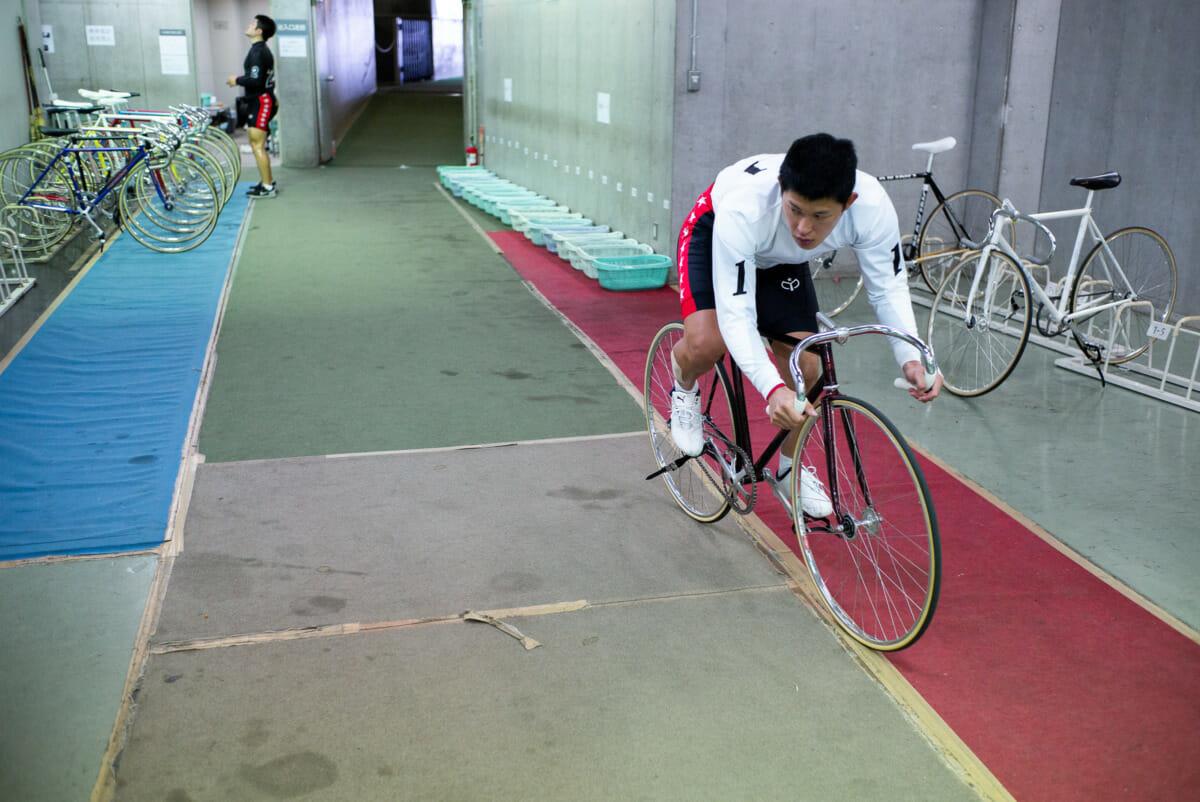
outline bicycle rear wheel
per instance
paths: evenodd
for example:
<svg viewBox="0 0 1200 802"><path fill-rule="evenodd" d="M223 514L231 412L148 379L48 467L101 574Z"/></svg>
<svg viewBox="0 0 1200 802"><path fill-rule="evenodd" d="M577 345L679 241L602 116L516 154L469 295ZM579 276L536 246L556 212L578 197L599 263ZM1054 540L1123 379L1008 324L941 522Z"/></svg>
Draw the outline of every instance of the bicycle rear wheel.
<svg viewBox="0 0 1200 802"><path fill-rule="evenodd" d="M968 249L965 240L981 243L986 238L993 212L1001 206L1001 201L990 193L978 190L965 190L951 195L935 207L924 223L919 235L916 249L922 278L929 290L936 293L945 277Z"/></svg>
<svg viewBox="0 0 1200 802"><path fill-rule="evenodd" d="M1072 285L1069 306L1070 313L1087 312L1088 308L1107 307L1076 321L1072 331L1075 340L1085 355L1097 362L1106 361L1117 364L1132 360L1146 351L1150 344L1149 327L1152 322L1166 323L1173 309L1177 285L1176 265L1172 252L1161 236L1147 228L1131 227L1112 233L1095 246L1084 262ZM1134 301L1124 308L1108 306L1123 300Z"/></svg>
<svg viewBox="0 0 1200 802"><path fill-rule="evenodd" d="M802 553L819 593L840 627L858 642L879 651L896 651L913 644L929 626L936 608L940 586L940 540L934 507L923 473L901 433L879 410L862 401L847 397L834 398L826 411L827 419L810 418L801 430L794 458L796 467L811 466L834 500L834 514L822 520L801 516L796 525ZM802 510L798 483L793 482L793 510Z"/></svg>
<svg viewBox="0 0 1200 802"><path fill-rule="evenodd" d="M733 493L719 459L723 458L732 463L737 462L725 443L736 443L737 435L733 414L732 393L728 377L722 365L700 378L705 436L710 442L699 457L683 460L684 456L672 439L670 431L671 391L675 384L670 351L683 336L683 323L674 322L666 325L656 334L649 349L644 376L644 408L651 446L659 467L667 469L662 476L675 500L688 515L700 522L709 523L722 519L732 509Z"/></svg>
<svg viewBox="0 0 1200 802"><path fill-rule="evenodd" d="M862 286L861 275L857 266L849 266L837 263L837 252L826 257L809 260L810 271L818 301L818 309L831 317L835 316L849 307L860 291Z"/></svg>
<svg viewBox="0 0 1200 802"><path fill-rule="evenodd" d="M993 390L1010 375L1020 358L1028 340L1032 315L1029 311L1029 289L1025 276L1007 255L994 250L989 255L985 266L982 253L974 253L963 258L950 271L936 294L930 312L926 341L935 352L947 389L959 396L978 396ZM974 293L970 289L980 269L985 270Z"/></svg>

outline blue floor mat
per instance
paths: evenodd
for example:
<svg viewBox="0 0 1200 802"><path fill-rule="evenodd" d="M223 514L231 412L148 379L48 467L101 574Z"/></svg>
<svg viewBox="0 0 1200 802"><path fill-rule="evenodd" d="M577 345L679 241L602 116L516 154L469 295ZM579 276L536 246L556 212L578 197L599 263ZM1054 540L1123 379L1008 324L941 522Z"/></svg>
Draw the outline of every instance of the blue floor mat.
<svg viewBox="0 0 1200 802"><path fill-rule="evenodd" d="M161 254L149 250L124 233L114 241L0 375L0 561L57 555L122 552L152 548L164 541L190 419L222 293L248 201L239 187L221 214L215 230L201 246L181 254Z"/></svg>

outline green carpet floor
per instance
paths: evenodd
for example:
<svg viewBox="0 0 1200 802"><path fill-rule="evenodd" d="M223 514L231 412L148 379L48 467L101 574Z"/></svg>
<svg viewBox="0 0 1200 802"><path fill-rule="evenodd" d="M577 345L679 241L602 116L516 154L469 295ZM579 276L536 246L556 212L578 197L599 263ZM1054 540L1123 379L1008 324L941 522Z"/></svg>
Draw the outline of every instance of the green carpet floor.
<svg viewBox="0 0 1200 802"><path fill-rule="evenodd" d="M461 445L495 441L497 430L512 440L633 431L643 426L639 407L553 313L546 309L438 188L434 163L459 163L459 98L381 93L359 119L331 167L313 170L278 170L280 196L256 202L222 328L215 376L200 437L200 450L210 462ZM404 159L430 165L382 166L399 127L409 145Z"/></svg>

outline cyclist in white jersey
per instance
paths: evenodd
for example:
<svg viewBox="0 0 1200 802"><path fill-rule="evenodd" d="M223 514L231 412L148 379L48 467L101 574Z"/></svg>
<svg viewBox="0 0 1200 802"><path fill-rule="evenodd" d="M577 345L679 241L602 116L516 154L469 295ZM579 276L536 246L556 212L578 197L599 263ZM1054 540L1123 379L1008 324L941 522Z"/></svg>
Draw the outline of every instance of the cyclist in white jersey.
<svg viewBox="0 0 1200 802"><path fill-rule="evenodd" d="M772 424L794 431L781 450L779 477L790 471L795 432L806 415L817 414L809 402L797 399L787 362L793 346L771 339L780 334L800 339L816 331L817 302L807 260L846 246L855 250L869 299L880 322L916 335L917 330L900 249L898 219L890 199L875 178L859 170L852 141L816 133L794 141L787 154L751 156L724 169L697 202L681 229L677 257L685 335L672 351L676 385L672 394L671 436L682 451L695 456L704 449L697 382L727 350L766 402ZM943 383L940 374L928 388L918 350L906 343L890 338L895 357L911 387L910 395L925 403L936 397ZM798 475L803 484L804 512L815 517L825 517L833 507L812 470L806 469ZM810 353L801 358L801 371L809 387L819 377L818 357ZM770 341L771 354L763 347L762 336Z"/></svg>

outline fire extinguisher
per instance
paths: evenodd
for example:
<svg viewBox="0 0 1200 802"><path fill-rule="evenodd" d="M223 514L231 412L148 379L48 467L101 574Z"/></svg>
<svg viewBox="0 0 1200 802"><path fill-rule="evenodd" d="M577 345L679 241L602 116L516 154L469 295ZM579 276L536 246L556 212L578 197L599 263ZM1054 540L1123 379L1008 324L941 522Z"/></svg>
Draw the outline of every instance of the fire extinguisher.
<svg viewBox="0 0 1200 802"><path fill-rule="evenodd" d="M479 163L478 155L478 151L474 144L474 140L472 138L471 142L466 149L466 166L475 166Z"/></svg>

